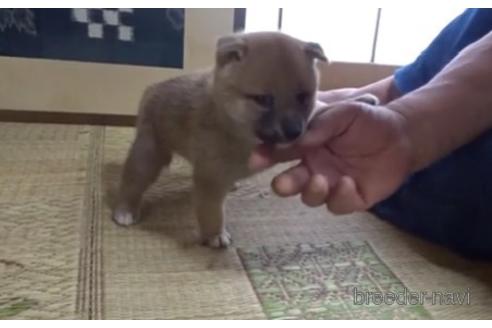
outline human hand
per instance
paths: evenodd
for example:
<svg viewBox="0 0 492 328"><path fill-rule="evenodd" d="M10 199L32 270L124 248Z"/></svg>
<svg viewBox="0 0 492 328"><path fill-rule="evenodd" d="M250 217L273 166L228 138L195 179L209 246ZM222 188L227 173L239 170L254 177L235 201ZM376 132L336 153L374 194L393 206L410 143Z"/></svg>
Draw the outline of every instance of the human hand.
<svg viewBox="0 0 492 328"><path fill-rule="evenodd" d="M272 188L278 195L286 197L301 194L303 202L309 206L327 205L328 209L337 214L341 214L365 210L389 196L400 186L413 169L413 149L406 130L406 121L403 115L382 106L374 106L359 102L348 102L324 108L312 121L305 135L296 143L284 149L273 149L263 145L258 147L250 158L250 167L254 170L264 169L277 163L301 158L300 163L275 177L272 183Z"/></svg>

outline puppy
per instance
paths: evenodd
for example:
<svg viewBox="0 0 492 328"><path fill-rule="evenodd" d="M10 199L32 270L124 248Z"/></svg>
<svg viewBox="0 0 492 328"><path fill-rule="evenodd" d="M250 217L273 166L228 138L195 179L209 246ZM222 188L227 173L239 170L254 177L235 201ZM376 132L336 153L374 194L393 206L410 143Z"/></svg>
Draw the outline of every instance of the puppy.
<svg viewBox="0 0 492 328"><path fill-rule="evenodd" d="M237 181L250 175L247 165L248 159L253 149L258 143L277 144L291 142L301 136L305 129L313 108L318 84L318 73L315 64L316 60L327 61L322 49L318 44L305 42L277 32L262 32L231 35L220 38L217 43L215 67L211 69L167 80L148 87L141 100L138 117L136 137L130 150L124 167L117 205L113 214L114 220L123 226L137 222L142 194L156 178L162 168L169 165L175 152L185 158L193 165L193 204L203 243L213 248L226 247L232 242L224 224L223 204L227 193Z"/></svg>

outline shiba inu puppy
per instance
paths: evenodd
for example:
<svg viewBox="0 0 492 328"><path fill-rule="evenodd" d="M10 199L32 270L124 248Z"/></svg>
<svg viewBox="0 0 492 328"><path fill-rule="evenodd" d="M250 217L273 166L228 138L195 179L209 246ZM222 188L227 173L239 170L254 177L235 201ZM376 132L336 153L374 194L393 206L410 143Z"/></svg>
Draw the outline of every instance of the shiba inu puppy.
<svg viewBox="0 0 492 328"><path fill-rule="evenodd" d="M299 40L279 32L260 32L230 35L220 38L217 44L215 66L211 69L167 80L148 87L144 93L139 110L136 137L130 150L124 168L118 201L112 217L120 225L128 225L137 221L142 194L157 177L161 169L170 164L174 153L181 155L193 165L193 204L203 243L211 247L227 247L232 240L225 228L223 209L225 197L235 182L252 174L246 165L251 152L258 143L279 144L292 142L303 134L313 110L318 86L318 72L315 64L316 60L327 61L322 49L318 44Z"/></svg>

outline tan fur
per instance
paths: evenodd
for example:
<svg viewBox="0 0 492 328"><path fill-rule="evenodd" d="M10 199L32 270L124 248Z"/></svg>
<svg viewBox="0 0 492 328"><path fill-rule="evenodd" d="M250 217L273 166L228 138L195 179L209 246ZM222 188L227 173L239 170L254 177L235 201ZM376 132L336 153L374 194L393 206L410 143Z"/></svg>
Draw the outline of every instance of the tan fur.
<svg viewBox="0 0 492 328"><path fill-rule="evenodd" d="M271 32L230 35L219 40L217 48L217 58L215 68L165 81L151 86L145 91L140 105L136 137L125 163L118 203L114 213L115 221L124 225L134 223L138 217L142 194L156 178L162 168L170 163L173 152L183 156L193 164L194 189L193 194L194 208L204 243L213 247L226 247L230 242L230 237L224 227L223 204L227 193L235 182L250 175L247 164L250 153L258 141L258 131L276 130L283 139L279 126L286 120L293 122L300 121L304 129L313 107L318 83L317 71L314 64L315 58L326 60L320 47L312 43L306 43L283 34ZM275 105L268 109L252 100L249 95L269 94L274 96ZM296 96L301 92L305 92L308 96L302 106Z"/></svg>

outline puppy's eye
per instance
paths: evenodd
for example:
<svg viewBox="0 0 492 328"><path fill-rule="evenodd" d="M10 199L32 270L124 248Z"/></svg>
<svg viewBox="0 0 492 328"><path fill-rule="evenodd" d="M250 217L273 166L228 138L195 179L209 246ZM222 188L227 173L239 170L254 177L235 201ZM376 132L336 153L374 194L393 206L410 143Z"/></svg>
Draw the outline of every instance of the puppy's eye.
<svg viewBox="0 0 492 328"><path fill-rule="evenodd" d="M255 102L259 105L268 108L272 108L274 104L274 99L273 95L269 94L263 94L259 95L247 95L246 97L251 100Z"/></svg>
<svg viewBox="0 0 492 328"><path fill-rule="evenodd" d="M307 103L310 98L311 94L308 92L299 92L296 96L298 103L303 105Z"/></svg>

